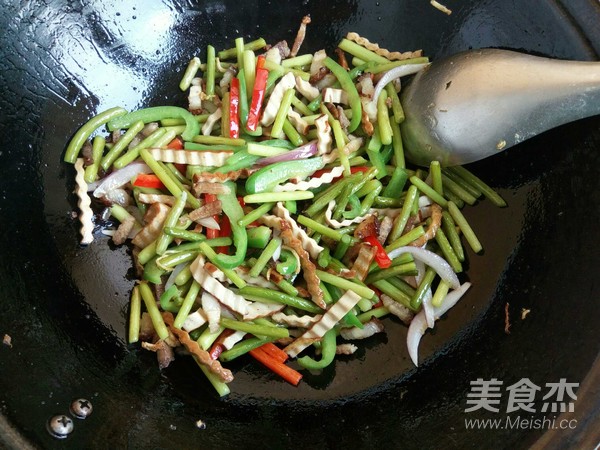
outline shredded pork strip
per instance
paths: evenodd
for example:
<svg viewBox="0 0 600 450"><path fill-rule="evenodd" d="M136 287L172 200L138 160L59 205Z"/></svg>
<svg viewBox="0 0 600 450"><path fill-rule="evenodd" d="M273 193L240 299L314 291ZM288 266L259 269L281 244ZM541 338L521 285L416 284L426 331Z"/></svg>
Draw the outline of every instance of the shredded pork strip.
<svg viewBox="0 0 600 450"><path fill-rule="evenodd" d="M124 220L119 226L116 231L112 238L115 245L120 245L124 243L128 237L134 226L136 222L132 216L127 216Z"/></svg>
<svg viewBox="0 0 600 450"><path fill-rule="evenodd" d="M207 218L221 213L222 209L222 205L220 200L216 200L216 201L208 203L192 211L188 215L189 219L196 222L201 219Z"/></svg>
<svg viewBox="0 0 600 450"><path fill-rule="evenodd" d="M282 219L281 226L281 236L285 244L294 250L298 254L303 272L304 278L307 284L307 288L311 296L312 301L318 306L324 309L327 307L323 299L323 293L320 287L320 280L316 273L316 268L314 264L310 259L308 252L304 249L300 240L294 237L290 226L286 221Z"/></svg>
<svg viewBox="0 0 600 450"><path fill-rule="evenodd" d="M214 374L218 376L221 381L228 383L233 380L233 375L231 371L223 367L218 360L212 359L209 353L201 348L197 342L190 338L189 334L185 331L177 328L173 326L174 320L173 315L169 312L163 312L162 315L165 322L169 328L189 352L196 356L199 362L210 370Z"/></svg>
<svg viewBox="0 0 600 450"><path fill-rule="evenodd" d="M297 55L300 48L305 38L306 32L306 25L311 23L310 15L306 15L308 16L304 16L299 27L296 37L291 50L289 54L290 57L294 57Z"/></svg>
<svg viewBox="0 0 600 450"><path fill-rule="evenodd" d="M427 243L430 240L434 238L441 224L442 212L442 208L437 204L431 204L431 222L424 234L421 237L409 244L411 246L417 247L421 247Z"/></svg>

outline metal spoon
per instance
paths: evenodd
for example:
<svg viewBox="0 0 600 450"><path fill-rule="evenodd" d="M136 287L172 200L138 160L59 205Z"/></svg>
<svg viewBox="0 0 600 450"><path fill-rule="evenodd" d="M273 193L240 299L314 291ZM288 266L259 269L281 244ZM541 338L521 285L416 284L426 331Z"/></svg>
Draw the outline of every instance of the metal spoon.
<svg viewBox="0 0 600 450"><path fill-rule="evenodd" d="M406 118L401 127L407 159L419 165L428 165L433 160L439 160L443 166L458 165L476 161L497 153L545 131L563 124L600 113L600 62L568 61L537 57L506 50L486 49L464 52L435 62L417 74L407 87L403 88L402 101Z"/></svg>

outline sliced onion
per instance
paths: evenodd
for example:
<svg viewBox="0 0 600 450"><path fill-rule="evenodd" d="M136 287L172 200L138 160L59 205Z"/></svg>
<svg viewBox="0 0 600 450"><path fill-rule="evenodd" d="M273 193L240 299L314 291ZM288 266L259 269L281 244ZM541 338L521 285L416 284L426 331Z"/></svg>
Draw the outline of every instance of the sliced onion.
<svg viewBox="0 0 600 450"><path fill-rule="evenodd" d="M93 193L94 197L99 198L105 196L110 191L114 189L119 188L131 181L132 178L141 173L151 173L152 171L144 162L134 162L129 164L123 168L115 171L105 178L100 183Z"/></svg>
<svg viewBox="0 0 600 450"><path fill-rule="evenodd" d="M376 102L382 90L387 84L393 80L401 77L410 75L414 74L418 72L430 64L428 63L423 63L421 64L407 64L393 68L386 72L380 79L376 85L374 90L373 101Z"/></svg>
<svg viewBox="0 0 600 450"><path fill-rule="evenodd" d="M215 217L206 217L204 218L198 219L197 222L207 228L220 230L220 227L218 223L214 218Z"/></svg>
<svg viewBox="0 0 600 450"><path fill-rule="evenodd" d="M129 206L132 202L131 197L125 189L120 188L116 188L107 192L105 196L106 200L112 204L116 204L125 207Z"/></svg>
<svg viewBox="0 0 600 450"><path fill-rule="evenodd" d="M186 262L182 263L181 263L175 267L172 271L165 284L165 290L167 290L174 284L175 280L175 279L182 270L186 267L187 263Z"/></svg>
<svg viewBox="0 0 600 450"><path fill-rule="evenodd" d="M256 163L257 166L264 166L275 163L294 160L305 159L315 155L317 152L317 141L313 140L293 150L278 155L260 159Z"/></svg>
<svg viewBox="0 0 600 450"><path fill-rule="evenodd" d="M432 293L431 288L428 288L424 295L422 302L423 310L425 314L427 325L429 328L433 328L435 319L434 314L432 303ZM425 269L424 264L421 260L416 260L415 263L417 270L417 274L415 278L417 285L420 285L423 278L425 274Z"/></svg>
<svg viewBox="0 0 600 450"><path fill-rule="evenodd" d="M407 335L407 346L409 354L415 366L418 366L418 349L420 341L425 332L428 327L424 309L417 314L411 322L409 328ZM460 299L470 287L472 283L465 282L456 289L449 293L444 299L440 307L433 308L434 318L438 319L457 303Z"/></svg>
<svg viewBox="0 0 600 450"><path fill-rule="evenodd" d="M388 253L388 258L393 259L404 253L409 253L435 270L438 275L455 289L459 287L460 283L457 276L450 265L440 256L428 250L416 247L404 246L393 250Z"/></svg>

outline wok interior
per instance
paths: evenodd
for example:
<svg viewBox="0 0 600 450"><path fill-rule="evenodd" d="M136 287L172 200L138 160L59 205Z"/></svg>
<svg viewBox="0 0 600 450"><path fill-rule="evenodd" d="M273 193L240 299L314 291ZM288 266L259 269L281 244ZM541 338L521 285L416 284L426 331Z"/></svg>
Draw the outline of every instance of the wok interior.
<svg viewBox="0 0 600 450"><path fill-rule="evenodd" d="M423 365L416 371L405 350L406 327L387 318L387 335L370 339L356 357L342 359L321 374L308 374L297 389L275 379L248 359L235 364L236 376L229 399L219 400L191 360L181 359L160 374L152 355L124 343L127 305L131 286L131 260L126 247L115 248L102 237L85 249L77 244L72 168L61 163L61 153L74 130L92 113L117 105L132 109L150 105L185 104L185 96L176 87L187 60L211 43L218 49L232 46L234 37L293 40L300 18L309 12L313 18L302 50L332 49L345 33L352 30L395 51L421 48L433 59L471 47L504 47L563 58L592 59L598 56L556 2L520 8L500 2L463 1L449 17L424 2L408 1L380 4L350 1L243 4L239 2L165 3L156 8L137 2L123 6L101 1L81 8L54 2L10 8L2 15L3 25L14 33L2 37L5 50L3 87L12 86L3 99L2 110L14 112L1 132L10 144L0 155L8 177L2 178L2 239L0 331L12 335L15 347L2 350L3 412L28 440L46 447L57 443L45 432L45 420L55 413L66 411L72 398L87 397L94 403L94 415L77 425L65 444L79 449L82 445L182 448L195 444L224 449L259 441L268 448L301 443L309 447L384 444L393 436L396 443L421 448L453 443L502 442L501 446L529 445L542 431L473 433L464 430L464 408L470 380L498 378L509 384L526 377L539 384L565 378L581 382L598 354L597 309L592 299L596 297L598 234L581 226L599 220L597 163L600 140L597 117L562 127L470 168L504 195L510 207L499 211L485 201L466 211L486 250L482 256L469 254L468 278L475 284L470 293L422 341L420 354ZM504 309L507 301L513 313L511 335L504 334ZM527 320L520 320L521 307L532 310ZM195 429L198 418L207 423L206 431Z"/></svg>

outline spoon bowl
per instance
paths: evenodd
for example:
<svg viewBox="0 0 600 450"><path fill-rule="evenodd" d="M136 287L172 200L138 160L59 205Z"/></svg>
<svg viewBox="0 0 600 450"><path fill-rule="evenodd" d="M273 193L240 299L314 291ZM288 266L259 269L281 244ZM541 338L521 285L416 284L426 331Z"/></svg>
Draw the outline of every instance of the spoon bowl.
<svg viewBox="0 0 600 450"><path fill-rule="evenodd" d="M438 160L444 166L460 165L476 161L498 153L547 130L572 121L600 114L600 62L567 61L540 57L500 49L484 49L463 52L434 62L416 75L402 93L402 102L406 119L401 125L407 159L416 164L426 166L433 160Z"/></svg>

